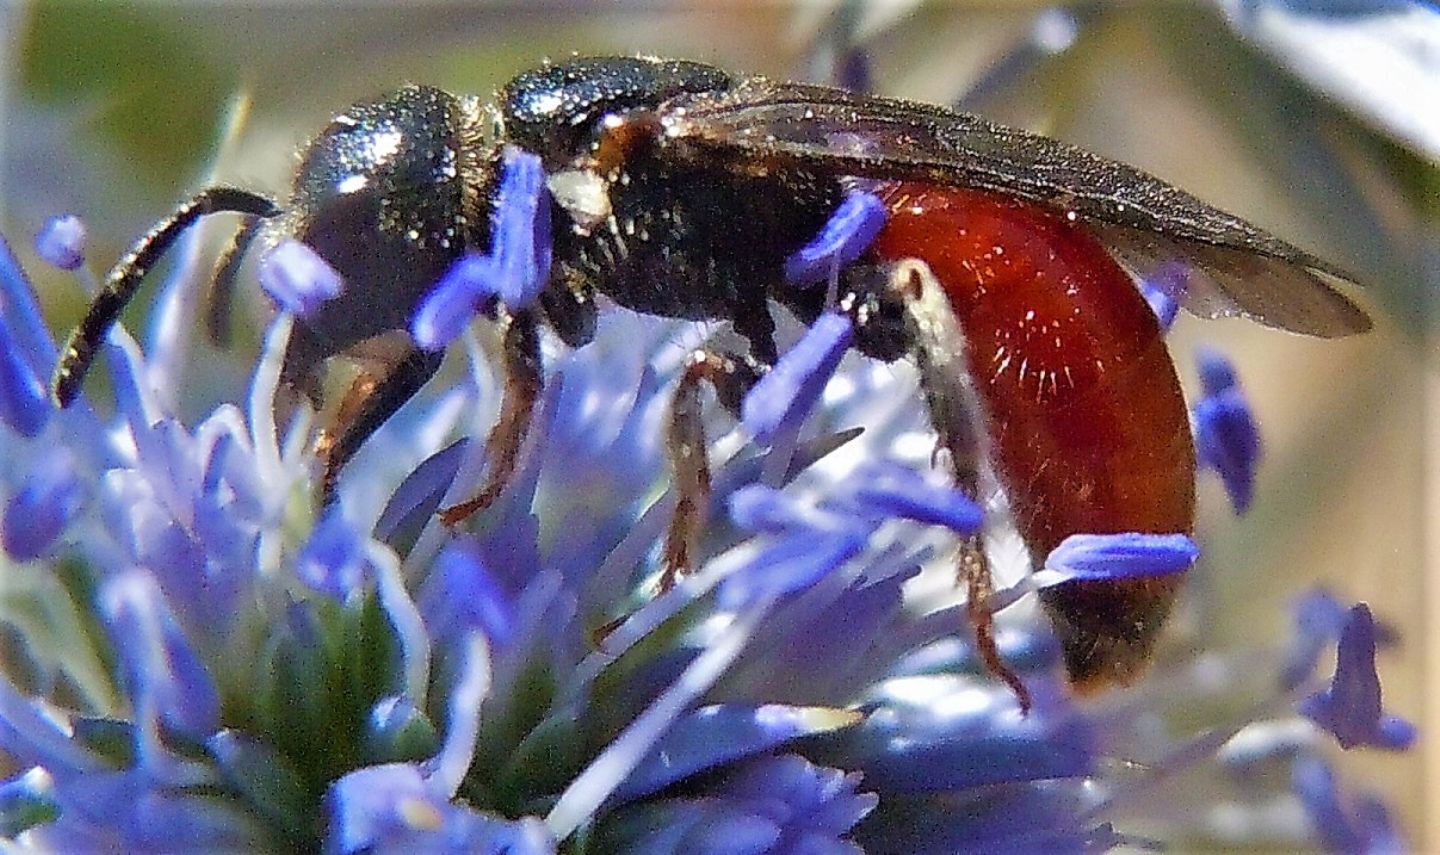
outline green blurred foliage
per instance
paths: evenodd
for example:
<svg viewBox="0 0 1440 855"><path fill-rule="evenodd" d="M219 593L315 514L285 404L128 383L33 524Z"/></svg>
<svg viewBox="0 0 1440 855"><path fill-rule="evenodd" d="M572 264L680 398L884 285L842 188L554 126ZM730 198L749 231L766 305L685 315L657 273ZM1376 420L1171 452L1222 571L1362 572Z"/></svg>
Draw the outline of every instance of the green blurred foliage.
<svg viewBox="0 0 1440 855"><path fill-rule="evenodd" d="M141 173L132 177L143 183L153 178L162 181L191 168L213 144L215 129L236 80L165 20L173 8L147 3L39 3L32 8L21 51L20 80L26 92L36 100L60 107L94 108L84 119L86 134L111 141L124 161Z"/></svg>

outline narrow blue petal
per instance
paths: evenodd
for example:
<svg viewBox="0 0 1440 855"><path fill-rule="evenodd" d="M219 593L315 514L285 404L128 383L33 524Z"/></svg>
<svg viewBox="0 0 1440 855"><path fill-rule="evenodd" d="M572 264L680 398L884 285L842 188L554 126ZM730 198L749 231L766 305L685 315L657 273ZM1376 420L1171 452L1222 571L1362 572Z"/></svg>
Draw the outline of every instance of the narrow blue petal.
<svg viewBox="0 0 1440 855"><path fill-rule="evenodd" d="M469 438L462 438L423 461L401 483L390 497L373 529L372 536L377 540L390 546L403 555L412 546L422 530L432 519L455 477L469 447Z"/></svg>
<svg viewBox="0 0 1440 855"><path fill-rule="evenodd" d="M1045 569L1055 574L1055 578L1043 580L1045 584L1057 584L1070 581L1110 581L1167 575L1187 571L1199 557L1199 549L1188 536L1181 534L1164 535L1139 533L1101 535L1083 534L1069 536L1046 557Z"/></svg>
<svg viewBox="0 0 1440 855"><path fill-rule="evenodd" d="M7 321L15 326L15 333L27 363L37 375L46 376L56 362L58 349L43 318L34 290L4 236L0 234L0 308Z"/></svg>
<svg viewBox="0 0 1440 855"><path fill-rule="evenodd" d="M1401 855L1412 850L1402 836L1385 804L1375 797L1361 797L1354 808L1355 824L1360 836L1365 840L1365 852L1369 855Z"/></svg>
<svg viewBox="0 0 1440 855"><path fill-rule="evenodd" d="M0 752L17 767L37 766L44 768L58 783L103 769L100 759L71 737L48 715L43 714L4 675L0 675Z"/></svg>
<svg viewBox="0 0 1440 855"><path fill-rule="evenodd" d="M302 317L310 316L324 303L339 296L344 288L343 278L314 250L296 239L284 239L261 258L257 276L261 286L283 310Z"/></svg>
<svg viewBox="0 0 1440 855"><path fill-rule="evenodd" d="M895 678L882 684L864 724L835 736L839 750L838 765L863 771L866 783L880 792L893 794L962 791L1010 783L1084 778L1095 771L1101 744L1094 724L1070 708L1039 701L1027 716L1020 713L1012 695L996 691L988 683L950 674Z"/></svg>
<svg viewBox="0 0 1440 855"><path fill-rule="evenodd" d="M905 466L876 464L855 473L847 479L859 485L853 493L853 499L862 509L885 516L896 517L948 528L959 534L968 536L978 531L983 521L983 510L971 499L952 487L933 484L920 473Z"/></svg>
<svg viewBox="0 0 1440 855"><path fill-rule="evenodd" d="M452 639L474 630L481 631L497 651L506 650L514 640L516 629L515 607L509 595L494 574L489 571L472 538L454 540L437 558L420 591L418 602L427 630L435 639Z"/></svg>
<svg viewBox="0 0 1440 855"><path fill-rule="evenodd" d="M493 214L490 253L469 253L453 264L419 306L411 324L412 337L424 350L439 351L460 334L473 315L498 301L511 311L526 308L538 298L549 278L552 255L550 236L550 197L541 158L510 145L503 152L502 175Z"/></svg>
<svg viewBox="0 0 1440 855"><path fill-rule="evenodd" d="M847 316L827 312L815 322L797 344L784 354L773 368L758 381L742 401L742 424L759 444L769 444L781 430L793 427L805 418L816 403L852 340L853 328Z"/></svg>
<svg viewBox="0 0 1440 855"><path fill-rule="evenodd" d="M107 362L112 377L117 412L130 422L138 443L141 433L161 417L149 383L143 355L135 341L118 329L113 330L105 345L109 358Z"/></svg>
<svg viewBox="0 0 1440 855"><path fill-rule="evenodd" d="M1416 735L1414 727L1404 720L1383 714L1380 682L1376 668L1376 625L1368 606L1360 603L1351 609L1338 644L1335 674L1329 687L1306 698L1299 704L1299 711L1332 734L1343 749L1367 746L1403 751L1412 745Z"/></svg>
<svg viewBox="0 0 1440 855"><path fill-rule="evenodd" d="M238 801L167 787L144 770L127 771L89 775L56 790L61 804L61 817L57 822L33 831L45 851L84 852L246 852L258 850L267 839L253 814Z"/></svg>
<svg viewBox="0 0 1440 855"><path fill-rule="evenodd" d="M748 484L731 493L727 500L731 520L740 528L753 533L779 533L812 530L819 532L848 532L862 536L870 530L862 521L816 508L793 498L783 491L761 484Z"/></svg>
<svg viewBox="0 0 1440 855"><path fill-rule="evenodd" d="M744 567L728 576L721 582L718 594L718 604L725 610L738 610L761 599L783 596L801 591L813 585L848 561L864 548L865 538L848 533L822 533L814 531L801 531L783 537L761 549Z"/></svg>
<svg viewBox="0 0 1440 855"><path fill-rule="evenodd" d="M426 764L430 786L443 796L453 797L458 793L475 758L475 750L479 735L480 709L491 690L492 668L491 651L482 633L473 631L453 644L459 654L460 664L446 701L446 730L440 749Z"/></svg>
<svg viewBox="0 0 1440 855"><path fill-rule="evenodd" d="M387 852L424 852L433 855L468 855L553 855L556 846L539 821L532 818L510 821L460 807L437 795L414 764L389 764L362 768L346 775L332 784L325 803L330 820L323 851L340 855L362 851Z"/></svg>
<svg viewBox="0 0 1440 855"><path fill-rule="evenodd" d="M1212 347L1202 346L1196 348L1195 359L1203 393L1207 396L1216 396L1238 386L1238 377L1232 361L1220 351Z"/></svg>
<svg viewBox="0 0 1440 855"><path fill-rule="evenodd" d="M493 284L498 277L498 266L492 257L470 252L454 262L420 304L412 321L411 333L418 346L429 351L441 351L463 331L473 316L485 306L494 295Z"/></svg>
<svg viewBox="0 0 1440 855"><path fill-rule="evenodd" d="M84 264L86 237L86 229L82 219L72 214L50 216L35 237L35 249L38 255L49 264L63 270L74 270Z"/></svg>
<svg viewBox="0 0 1440 855"><path fill-rule="evenodd" d="M38 457L34 467L26 476L21 488L6 505L0 527L0 539L8 556L17 561L32 561L44 555L78 513L83 499L83 489L68 454L61 450Z"/></svg>
<svg viewBox="0 0 1440 855"><path fill-rule="evenodd" d="M1324 588L1315 588L1300 597L1292 606L1295 626L1294 637L1287 652L1281 675L1281 686L1288 690L1299 686L1311 678L1322 654L1328 646L1338 641L1348 616L1348 609Z"/></svg>
<svg viewBox="0 0 1440 855"><path fill-rule="evenodd" d="M764 752L797 738L839 729L861 720L859 713L837 709L775 705L720 704L691 711L675 723L661 738L647 758L639 764L612 797L612 802L623 802L652 794L694 774Z"/></svg>
<svg viewBox="0 0 1440 855"><path fill-rule="evenodd" d="M1299 798L1325 851L1347 855L1365 852L1362 838L1341 801L1333 771L1325 761L1316 756L1308 754L1297 759L1292 768L1290 785Z"/></svg>
<svg viewBox="0 0 1440 855"><path fill-rule="evenodd" d="M6 319L0 314L0 419L19 435L33 438L43 430L53 409L46 386L23 359L22 353Z"/></svg>
<svg viewBox="0 0 1440 855"><path fill-rule="evenodd" d="M416 803L408 812L422 822L428 820L438 826L438 812L431 805L433 795L426 785L420 769L416 764L395 763L362 768L344 776L332 784L326 799L330 821L326 844L327 852L352 853L377 845L396 825L407 831L412 827L405 816L408 801ZM427 816L422 815L420 808L430 808Z"/></svg>
<svg viewBox="0 0 1440 855"><path fill-rule="evenodd" d="M101 591L101 610L112 636L136 711L150 711L175 730L196 737L206 737L215 731L219 718L219 695L203 663L187 640L154 580L143 572L130 572L113 578Z"/></svg>
<svg viewBox="0 0 1440 855"><path fill-rule="evenodd" d="M800 285L826 282L833 272L852 262L865 252L885 225L887 213L884 203L873 194L862 191L853 191L848 194L832 214L819 234L810 242L790 256L785 263L785 277L789 282Z"/></svg>
<svg viewBox="0 0 1440 855"><path fill-rule="evenodd" d="M365 582L365 557L366 539L363 533L347 519L338 505L332 508L315 528L296 559L296 572L299 579L309 587L342 602L359 593Z"/></svg>
<svg viewBox="0 0 1440 855"><path fill-rule="evenodd" d="M503 273L496 287L496 294L507 308L514 310L526 308L535 301L548 281L551 258L550 227L550 199L541 157L508 145L503 154L503 170L493 224L492 253Z"/></svg>
<svg viewBox="0 0 1440 855"><path fill-rule="evenodd" d="M1156 286L1148 279L1140 283L1141 292L1154 313L1162 330L1168 332L1173 326L1179 312L1179 303L1165 290Z"/></svg>
<svg viewBox="0 0 1440 855"><path fill-rule="evenodd" d="M1193 410L1197 458L1201 464L1215 470L1220 476L1236 513L1247 512L1253 498L1255 477L1261 452L1259 431L1248 403L1239 388L1233 387L1195 403Z"/></svg>

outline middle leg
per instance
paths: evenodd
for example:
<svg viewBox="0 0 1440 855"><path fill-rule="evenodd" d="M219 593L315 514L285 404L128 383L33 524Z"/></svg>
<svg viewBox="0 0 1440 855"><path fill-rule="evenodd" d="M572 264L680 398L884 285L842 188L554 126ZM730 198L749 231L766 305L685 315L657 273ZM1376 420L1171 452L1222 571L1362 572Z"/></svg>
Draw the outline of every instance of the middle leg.
<svg viewBox="0 0 1440 855"><path fill-rule="evenodd" d="M680 576L694 569L696 549L708 513L711 482L700 392L701 385L708 382L715 390L719 401L733 414L738 415L743 397L768 368L766 364L732 351L701 349L689 354L672 400L670 423L667 435L667 451L677 496L676 510L666 533L659 586L662 593L672 588Z"/></svg>

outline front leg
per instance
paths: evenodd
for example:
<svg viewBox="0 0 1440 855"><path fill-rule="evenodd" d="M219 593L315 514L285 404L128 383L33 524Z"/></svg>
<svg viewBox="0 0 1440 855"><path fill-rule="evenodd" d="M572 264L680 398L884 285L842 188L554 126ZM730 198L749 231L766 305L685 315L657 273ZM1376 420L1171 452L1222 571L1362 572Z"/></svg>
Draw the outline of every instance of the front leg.
<svg viewBox="0 0 1440 855"><path fill-rule="evenodd" d="M389 372L382 376L366 373L356 380L341 403L332 428L321 432L316 444L316 454L322 462L321 501L326 507L333 502L339 473L367 439L427 382L438 371L443 354L427 352L411 346Z"/></svg>
<svg viewBox="0 0 1440 855"><path fill-rule="evenodd" d="M722 404L734 414L738 414L743 397L767 369L767 365L733 352L702 349L694 352L688 357L672 400L670 424L667 434L667 454L673 475L677 501L675 512L666 535L659 586L662 593L672 588L680 576L694 569L694 557L708 511L711 483L700 391L702 382L710 382Z"/></svg>
<svg viewBox="0 0 1440 855"><path fill-rule="evenodd" d="M504 322L503 349L505 382L499 417L486 442L487 469L485 482L473 498L442 510L439 517L446 526L454 526L487 508L508 486L516 470L519 456L544 385L538 321L534 312L527 310L514 313Z"/></svg>

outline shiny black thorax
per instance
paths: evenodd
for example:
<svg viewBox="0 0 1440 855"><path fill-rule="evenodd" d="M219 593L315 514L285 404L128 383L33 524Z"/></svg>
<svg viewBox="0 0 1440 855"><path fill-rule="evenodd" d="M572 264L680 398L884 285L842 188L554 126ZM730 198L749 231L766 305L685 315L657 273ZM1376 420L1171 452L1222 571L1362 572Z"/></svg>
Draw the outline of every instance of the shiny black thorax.
<svg viewBox="0 0 1440 855"><path fill-rule="evenodd" d="M573 181L587 185L604 200L603 215L581 209L560 190L552 213L554 265L546 306L552 324L563 334L574 324L567 306L588 306L597 292L634 311L693 320L728 319L751 343L754 356L767 363L776 358L769 301L783 302L808 322L823 308L825 289L798 289L785 283L784 260L819 232L845 192L839 180L798 169L746 172L724 164L688 157L665 137L662 119L675 103L719 93L732 86L729 75L699 63L604 57L548 66L518 76L502 92L500 106L504 140L540 154L555 187Z"/></svg>

